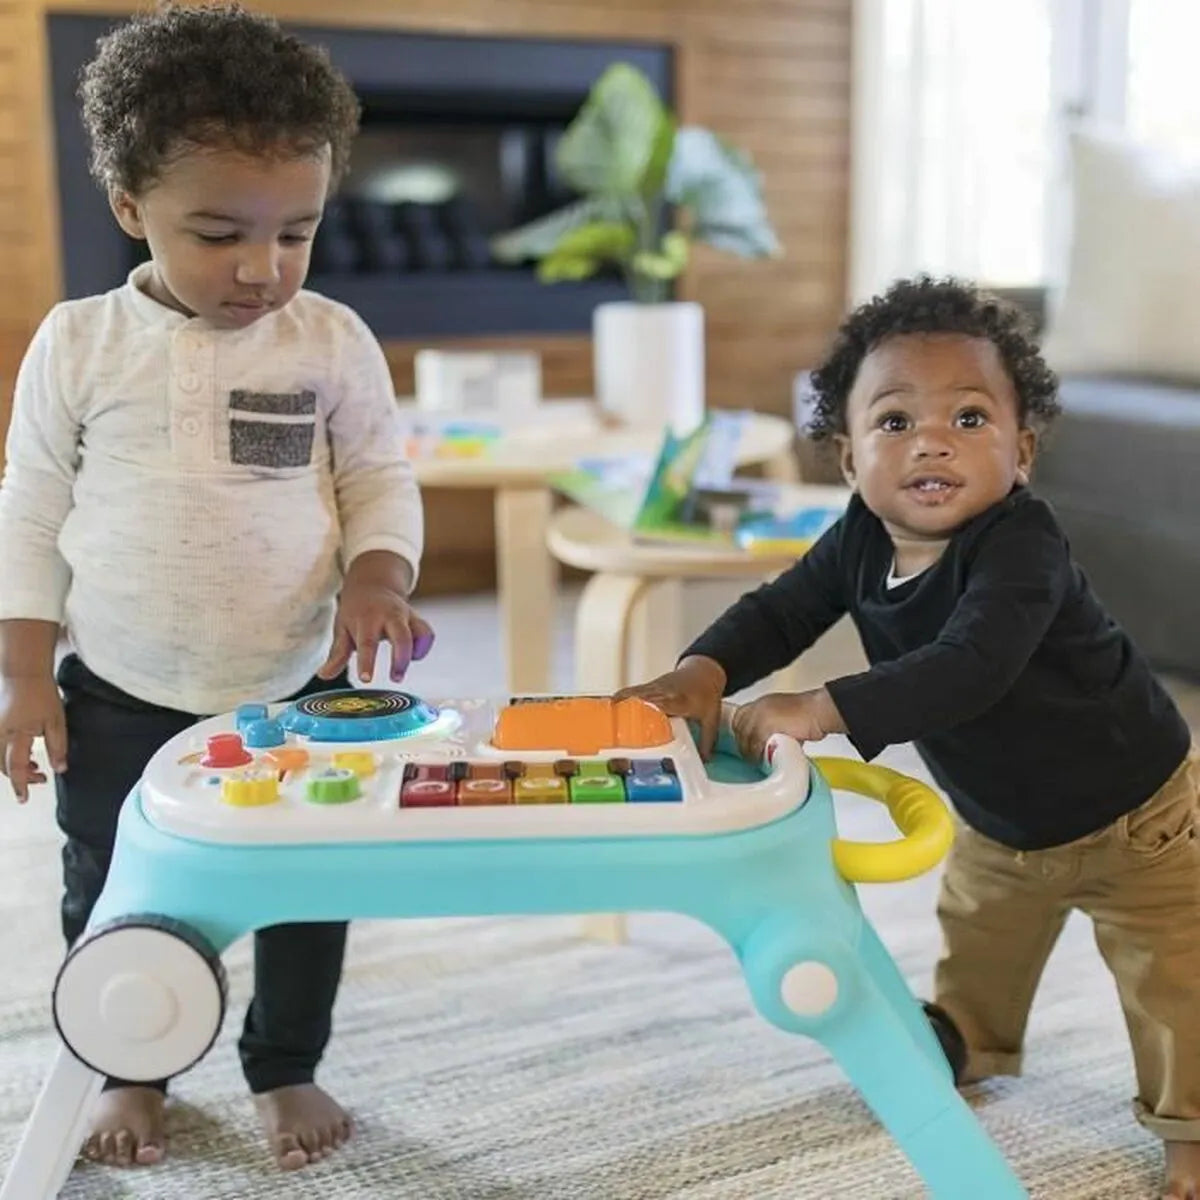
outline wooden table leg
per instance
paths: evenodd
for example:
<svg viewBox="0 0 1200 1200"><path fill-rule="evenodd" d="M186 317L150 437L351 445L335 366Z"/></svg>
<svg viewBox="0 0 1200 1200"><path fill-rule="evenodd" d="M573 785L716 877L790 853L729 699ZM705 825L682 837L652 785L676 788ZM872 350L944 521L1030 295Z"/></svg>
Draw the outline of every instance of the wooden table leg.
<svg viewBox="0 0 1200 1200"><path fill-rule="evenodd" d="M592 576L585 586L577 609L574 646L576 667L575 686L581 692L611 693L631 682L630 662L646 652L639 646L631 647L630 640L636 631L643 641L645 634L643 610L656 591L652 581L642 577L600 573ZM628 940L626 915L618 913L592 913L581 919L581 932L587 939L620 945Z"/></svg>
<svg viewBox="0 0 1200 1200"><path fill-rule="evenodd" d="M641 683L672 670L683 649L683 580L663 577L652 582L634 611L630 627L626 667L628 684Z"/></svg>
<svg viewBox="0 0 1200 1200"><path fill-rule="evenodd" d="M576 613L574 646L575 660L575 688L582 693L611 693L632 682L629 671L631 636L636 626L642 600L652 582L641 577L600 573L592 576L584 587Z"/></svg>
<svg viewBox="0 0 1200 1200"><path fill-rule="evenodd" d="M494 513L497 553L497 585L502 650L508 689L513 693L547 693L553 690L551 664L556 629L557 569L546 543L552 505L549 488L539 487L503 487L496 490Z"/></svg>

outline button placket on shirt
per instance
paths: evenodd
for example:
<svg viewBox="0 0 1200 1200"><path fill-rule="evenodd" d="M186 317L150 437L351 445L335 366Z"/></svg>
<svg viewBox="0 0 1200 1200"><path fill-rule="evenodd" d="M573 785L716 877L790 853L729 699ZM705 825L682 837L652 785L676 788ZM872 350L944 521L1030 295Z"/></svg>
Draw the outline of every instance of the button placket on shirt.
<svg viewBox="0 0 1200 1200"><path fill-rule="evenodd" d="M211 462L213 452L212 422L214 377L213 346L209 335L189 325L183 325L172 338L170 354L170 400L172 424L172 442L176 460L195 465Z"/></svg>

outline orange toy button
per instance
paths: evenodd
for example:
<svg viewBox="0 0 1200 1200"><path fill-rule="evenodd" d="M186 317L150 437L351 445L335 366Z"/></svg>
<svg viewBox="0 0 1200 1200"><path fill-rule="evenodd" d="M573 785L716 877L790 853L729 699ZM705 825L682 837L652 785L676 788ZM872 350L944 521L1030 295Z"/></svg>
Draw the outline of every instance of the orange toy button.
<svg viewBox="0 0 1200 1200"><path fill-rule="evenodd" d="M309 755L306 750L296 747L280 747L272 750L264 756L263 762L275 769L279 774L303 770L309 765Z"/></svg>
<svg viewBox="0 0 1200 1200"><path fill-rule="evenodd" d="M657 707L637 698L629 698L614 704L617 739L614 746L625 748L649 748L664 745L674 740L669 718Z"/></svg>
<svg viewBox="0 0 1200 1200"><path fill-rule="evenodd" d="M493 762L467 764L467 777L473 780L483 780L504 781L510 777L505 764ZM512 774L516 775L521 773L520 764L516 764Z"/></svg>
<svg viewBox="0 0 1200 1200"><path fill-rule="evenodd" d="M459 806L481 806L504 805L513 803L512 785L507 779L491 778L470 778L459 781L457 795Z"/></svg>
<svg viewBox="0 0 1200 1200"><path fill-rule="evenodd" d="M508 750L561 749L573 755L594 755L605 749L624 748L643 749L665 745L673 738L669 719L657 708L637 698L615 702L608 698L592 697L526 701L506 707L499 715L493 737L494 746Z"/></svg>

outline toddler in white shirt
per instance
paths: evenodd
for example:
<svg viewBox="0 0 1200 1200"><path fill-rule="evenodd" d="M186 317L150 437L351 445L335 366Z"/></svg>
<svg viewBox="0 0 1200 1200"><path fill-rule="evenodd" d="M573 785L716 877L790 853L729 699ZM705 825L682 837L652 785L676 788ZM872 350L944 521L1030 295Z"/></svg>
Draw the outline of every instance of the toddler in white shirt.
<svg viewBox="0 0 1200 1200"><path fill-rule="evenodd" d="M135 16L101 40L80 87L96 175L124 232L148 243L150 257L115 291L55 306L37 331L19 373L0 500L0 763L20 801L44 778L30 756L34 738L45 738L65 840L63 926L68 943L80 936L107 874L119 808L157 747L202 715L334 686L354 652L367 675L381 640L392 643L392 679L429 651L433 631L409 606L422 546L422 504L403 447L389 371L378 342L350 309L302 289L325 199L344 171L359 117L356 97L322 52L283 32L275 22L236 7L170 8ZM238 1050L274 1156L285 1170L319 1160L350 1136L349 1115L313 1081L328 1036L344 946L344 924L275 926L256 935L255 992ZM105 1163L149 1165L163 1157L165 1087L109 1081L84 1153ZM69 635L71 652L53 671L60 627Z"/></svg>

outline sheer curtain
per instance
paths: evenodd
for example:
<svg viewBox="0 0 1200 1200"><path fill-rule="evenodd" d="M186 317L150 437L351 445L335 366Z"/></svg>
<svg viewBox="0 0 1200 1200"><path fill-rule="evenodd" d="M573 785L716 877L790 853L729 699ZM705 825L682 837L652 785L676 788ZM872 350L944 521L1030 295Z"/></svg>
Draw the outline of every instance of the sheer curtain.
<svg viewBox="0 0 1200 1200"><path fill-rule="evenodd" d="M1076 125L1103 126L1186 159L1200 159L1200 90L1196 78L1196 48L1200 43L1200 0L855 0L854 131L849 298L853 303L885 287L892 279L921 270L964 275L997 286L1051 286L1063 282L1069 236L1068 133Z"/></svg>
<svg viewBox="0 0 1200 1200"><path fill-rule="evenodd" d="M1056 184L1061 174L1064 111L1079 115L1086 81L1079 78L1079 23L1095 17L1097 0L858 0L855 7L854 146L850 296L852 303L879 290L894 278L920 271L961 274L998 286L1037 285L1047 280L1053 256Z"/></svg>
<svg viewBox="0 0 1200 1200"><path fill-rule="evenodd" d="M1197 84L1197 48L1200 44L1200 4L1193 0L1128 0L1127 70L1122 73L1125 90L1123 101L1124 125L1130 135L1185 159L1200 159L1200 88Z"/></svg>

